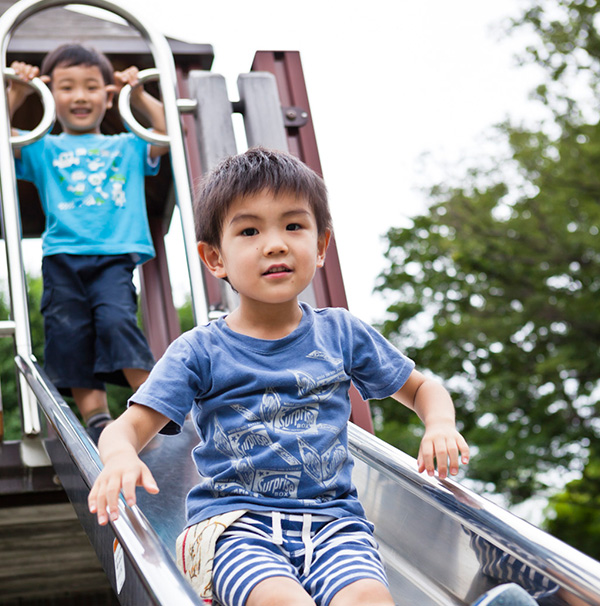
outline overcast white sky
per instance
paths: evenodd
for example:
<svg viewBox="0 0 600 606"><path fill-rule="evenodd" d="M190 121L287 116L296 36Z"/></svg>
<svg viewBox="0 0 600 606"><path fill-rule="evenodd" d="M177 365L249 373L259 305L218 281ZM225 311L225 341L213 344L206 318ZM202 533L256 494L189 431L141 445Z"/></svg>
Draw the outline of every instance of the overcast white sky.
<svg viewBox="0 0 600 606"><path fill-rule="evenodd" d="M336 237L350 310L367 321L375 322L383 317L385 306L380 297L371 293L377 277L384 267L382 235L392 226L407 225L407 218L427 207L419 188L445 177L444 166L460 167L466 157L484 153L481 136L507 117L535 117L535 106L526 100L538 77L535 70L515 67L514 53L524 47L523 39L508 39L497 28L505 17L517 15L528 0L503 0L499 3L479 0L372 0L368 2L353 0L278 0L207 2L171 0L166 14L164 0L127 0L130 11L139 8L141 18L165 34L192 42L213 44L215 55L213 70L226 76L232 101L237 99L236 76L249 70L255 50L300 50L325 179L329 189ZM422 154L430 154L430 159L423 164ZM183 279L174 271L173 282Z"/></svg>

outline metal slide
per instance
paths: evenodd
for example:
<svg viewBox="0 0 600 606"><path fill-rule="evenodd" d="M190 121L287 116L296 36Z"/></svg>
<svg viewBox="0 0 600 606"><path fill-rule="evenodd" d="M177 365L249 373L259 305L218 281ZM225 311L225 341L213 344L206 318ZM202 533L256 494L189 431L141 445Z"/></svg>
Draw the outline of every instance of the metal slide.
<svg viewBox="0 0 600 606"><path fill-rule="evenodd" d="M463 487L454 481L430 478L416 472L416 461L356 426L350 425L350 444L356 462L354 477L361 500L376 528L376 535L384 557L396 603L402 605L436 606L469 604L477 595L503 580L486 578L471 544L473 536L480 537L562 587L556 604L600 605L600 564ZM87 493L101 467L97 451L71 410L45 378L34 362L17 357L18 368L33 391L48 421L49 436L44 443L64 487L121 603L125 605L172 604L182 606L201 603L176 569L174 551L175 540L185 522L184 502L186 493L197 480L197 473L189 453L198 440L193 428L189 422L180 436L157 436L141 454L154 474L161 490L157 496L138 490L138 505L131 509L121 502L119 520L107 527L99 527L87 510Z"/></svg>

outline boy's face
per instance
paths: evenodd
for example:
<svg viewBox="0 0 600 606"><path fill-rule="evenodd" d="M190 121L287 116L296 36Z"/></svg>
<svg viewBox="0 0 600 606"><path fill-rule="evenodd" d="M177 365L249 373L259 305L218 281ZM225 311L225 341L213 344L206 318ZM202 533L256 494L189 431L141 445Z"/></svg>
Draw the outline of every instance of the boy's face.
<svg viewBox="0 0 600 606"><path fill-rule="evenodd" d="M76 65L67 67L59 65L54 68L51 77L51 87L56 106L57 117L62 126L65 133L78 135L85 134L100 134L100 125L106 112L112 105L114 87L105 83L100 68L96 66Z"/></svg>
<svg viewBox="0 0 600 606"><path fill-rule="evenodd" d="M315 216L307 200L291 194L282 193L275 196L266 190L258 194L234 201L223 221L221 244L219 248L200 243L199 249L202 259L214 275L219 278L227 278L243 300L272 304L284 303L296 300L298 295L309 285L317 268L323 266L330 233L319 238Z"/></svg>

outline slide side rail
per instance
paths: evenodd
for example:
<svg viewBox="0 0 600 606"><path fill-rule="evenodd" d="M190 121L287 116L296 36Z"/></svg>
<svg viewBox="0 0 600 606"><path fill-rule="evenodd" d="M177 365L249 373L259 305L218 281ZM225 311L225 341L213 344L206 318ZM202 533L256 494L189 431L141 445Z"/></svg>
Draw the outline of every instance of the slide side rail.
<svg viewBox="0 0 600 606"><path fill-rule="evenodd" d="M385 557L392 583L396 577L400 589L393 594L398 601L398 593L406 595L408 586L420 585L424 596L419 596L419 604L469 603L474 597L472 593L489 589L490 579L483 579L481 553L474 548L474 543L486 542L495 548L490 552L513 558L528 570L537 572L560 587L559 594L567 605L600 605L600 563L451 479L443 480L418 473L415 459L352 424L349 429L349 444L355 460L354 481L369 518L375 525L377 537ZM495 584L511 579L495 578Z"/></svg>
<svg viewBox="0 0 600 606"><path fill-rule="evenodd" d="M49 425L49 434L56 434L45 441L45 445L65 489L121 603L139 606L144 604L194 606L202 603L179 572L171 555L138 506L128 507L122 498L119 507L119 519L105 527L98 527L95 518L87 510L87 495L101 468L98 452L69 406L61 397L34 360L17 356L15 360L17 367L34 393Z"/></svg>

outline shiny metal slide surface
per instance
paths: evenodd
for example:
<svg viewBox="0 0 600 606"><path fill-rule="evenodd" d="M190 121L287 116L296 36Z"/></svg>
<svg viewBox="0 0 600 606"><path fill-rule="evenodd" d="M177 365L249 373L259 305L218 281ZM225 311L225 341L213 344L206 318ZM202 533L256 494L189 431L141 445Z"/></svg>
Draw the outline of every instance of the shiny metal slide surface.
<svg viewBox="0 0 600 606"><path fill-rule="evenodd" d="M482 571L483 562L478 559L478 553L472 546L473 541L485 542L494 548L489 551L511 558L530 574L537 572L560 587L556 602L576 606L600 604L600 563L590 558L452 480L440 480L417 473L416 460L357 427L350 426L350 445L356 461L354 480L369 518L376 526L376 535L385 558L395 599L398 604L469 604L484 591L507 579L486 577Z"/></svg>
<svg viewBox="0 0 600 606"><path fill-rule="evenodd" d="M351 424L349 432L351 450L355 459L354 480L370 520L375 524L377 537L387 568L396 604L418 604L422 606L469 604L476 596L501 580L486 578L470 540L475 536L480 537L561 587L564 603L576 606L600 604L600 564L451 480L440 480L417 473L415 460L361 429ZM17 364L38 399L50 428L45 444L62 482L122 604L196 604L200 603L176 568L174 549L176 537L185 525L185 494L199 479L190 454L198 439L190 421L179 436L157 436L141 453L160 486L160 493L152 496L138 489L138 505L132 509L121 503L119 521L101 529L87 510L87 493L101 466L97 451L71 410L45 378L35 363L18 357ZM115 559L122 553L123 565L120 571Z"/></svg>

